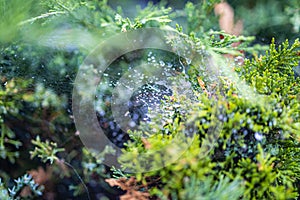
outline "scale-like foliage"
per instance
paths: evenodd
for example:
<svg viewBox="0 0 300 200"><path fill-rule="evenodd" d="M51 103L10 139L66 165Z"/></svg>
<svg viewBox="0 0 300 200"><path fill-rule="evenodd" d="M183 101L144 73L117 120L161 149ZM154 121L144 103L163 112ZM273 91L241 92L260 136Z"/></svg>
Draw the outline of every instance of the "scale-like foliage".
<svg viewBox="0 0 300 200"><path fill-rule="evenodd" d="M300 60L300 41L287 41L276 47L274 39L264 55L258 56L266 48L258 45L250 46L255 37L234 36L218 30L217 17L212 10L219 0L204 0L199 4L187 3L183 10L174 10L165 7L163 3L155 5L151 4L142 9L138 8L137 15L133 18L125 16L121 8L112 9L107 1L91 0L44 0L37 2L0 0L0 70L1 75L0 102L0 152L1 164L0 175L9 183L7 176L16 177L33 167L37 159L29 160L29 148L32 158L38 157L45 163L51 163L55 173L61 177L71 169L80 180L91 184L70 185L70 189L77 195L84 193L88 187L106 191L114 196L123 193L108 187L108 183L112 186L118 186L125 191L125 198L195 199L290 199L299 197L300 161L300 92L299 79L294 71ZM139 131L129 132L130 140L117 142L126 142L124 151L119 161L124 169L112 168L112 174L103 163L105 155L114 151L108 147L103 153L90 152L81 146L74 125L70 103L73 80L78 67L90 50L100 42L113 34L148 27L166 28L175 32L180 36L166 39L173 47L188 46L192 51L188 52L183 49L179 56L189 58L184 60L172 58L172 54L159 51L152 51L151 62L176 60L172 63L178 67L185 66L186 70L175 70L178 78L182 78L191 85L194 97L178 95L175 89L171 95L164 97L160 107L161 112L155 116L151 115L151 122L141 122ZM8 190L0 181L0 199L17 198L24 187L29 185L34 195L41 195L41 191L28 175L16 180L16 186ZM291 17L290 21L295 32L299 29L299 16L298 1L290 1L285 10ZM177 148L167 148L172 142L187 149L177 159ZM257 7L254 11L268 16L272 10L278 10L277 3L267 12ZM122 68L132 63L129 56L118 67ZM100 96L107 97L106 88L99 88ZM161 168L161 164L166 160L178 159ZM178 18L185 18L185 24L175 25ZM147 163L147 166L157 170L144 172L145 165L140 163ZM269 23L267 17L258 23L263 26ZM105 126L115 126L107 119L103 119ZM287 18L281 16L276 24L285 22ZM118 62L108 72L115 73ZM123 169L140 172L138 173L124 173ZM10 163L15 163L16 168L11 172ZM252 26L245 28L248 32L257 28ZM253 58L243 60L245 53ZM235 59L235 63L229 61L225 57ZM70 154L59 153L63 149ZM158 153L164 147L166 151ZM104 111L110 112L107 106ZM78 174L75 168L81 170ZM115 78L111 76L107 80Z"/></svg>

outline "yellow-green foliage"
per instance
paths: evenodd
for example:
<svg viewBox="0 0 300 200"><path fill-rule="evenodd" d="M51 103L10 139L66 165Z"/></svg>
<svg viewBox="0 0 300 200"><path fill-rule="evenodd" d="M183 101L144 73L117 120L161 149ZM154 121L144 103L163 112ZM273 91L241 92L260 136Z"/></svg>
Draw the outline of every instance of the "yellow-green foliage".
<svg viewBox="0 0 300 200"><path fill-rule="evenodd" d="M158 131L148 137L146 143L141 138L142 133L135 132L131 134L134 142L128 144L128 151L119 159L123 163L124 169L141 170L132 164L133 156L137 158L146 152L154 152L151 155L152 159L148 159L148 164L155 166L155 163L160 163L163 158L172 157L172 151L164 151L164 155L155 156L155 152L171 142L176 134L185 134L185 128L191 123L195 125L197 135L191 138L193 142L186 152L175 162L161 169L136 175L139 181L146 183L149 177L161 177L157 185L150 189L151 193L165 199L185 199L186 195L198 194L197 199L201 199L201 194L207 193L207 200L210 193L220 194L215 199L223 199L228 198L219 193L219 189L212 186L220 183L224 175L230 182L231 186L240 188L230 192L235 199L286 199L298 197L299 168L300 155L299 149L300 129L299 112L300 108L299 97L299 78L294 78L293 69L299 61L299 44L298 39L290 48L287 41L276 50L274 43L270 45L270 49L265 56L246 61L244 65L236 67L240 80L244 80L256 91L257 101L243 96L235 83L223 81L222 89L223 95L216 93L209 98L204 92L198 96L198 101L189 101L184 98L175 96L176 101L184 106L176 108L176 116L164 116L164 120L169 117L172 122L160 129L162 122L159 118L150 123L150 129L154 128ZM212 150L203 157L203 140L210 133L209 129L216 118L222 123L221 132ZM211 187L204 191L200 187L190 191L185 185L193 184L196 179L198 184L209 184ZM167 102L165 106L169 108L175 102ZM227 80L222 75L221 80ZM215 112L216 107L220 112ZM164 132L166 127L169 132Z"/></svg>
<svg viewBox="0 0 300 200"><path fill-rule="evenodd" d="M38 1L0 0L0 158L1 164L0 175L4 180L4 185L0 180L0 199L18 198L23 186L28 185L36 196L42 193L27 175L17 180L15 187L6 188L7 183L25 172L42 164L28 155L41 158L47 164L53 163L53 176L62 177L70 173L66 168L66 164L75 171L81 183L86 180L90 187L98 184L115 196L120 194L106 184L105 179L110 178L127 180L131 175L136 192L146 192L154 199L233 199L288 199L299 198L300 166L300 79L295 76L294 69L300 62L300 43L298 39L291 44L287 41L276 47L274 39L264 55L258 56L266 48L259 45L249 46L255 38L251 37L229 35L218 29L218 20L213 11L214 5L221 0L202 0L200 4L187 3L184 9L178 10L167 8L161 3L156 5L150 4L143 9L139 8L136 17L130 18L124 15L121 8L112 9L106 0L44 0ZM160 108L163 112L151 118L151 122L141 125L139 131L129 132L131 140L127 142L119 161L122 165L122 169L112 168L113 174L103 163L105 156L115 150L107 148L103 153L90 152L82 146L75 128L71 108L71 92L78 67L89 52L99 42L116 33L125 32L146 27L166 28L177 32L182 43L190 48L191 52L184 52L189 56L200 56L199 62L191 62L187 68L186 74L179 75L192 85L194 98L174 94L170 97L166 97ZM290 20L295 32L299 27L298 1L294 0L288 3L285 11L292 17ZM251 58L236 64L228 64L222 55L244 56L244 53ZM78 195L87 190L87 186L83 185L69 187ZM258 28L269 23L271 19L265 17ZM215 61L213 68L208 68L209 57ZM158 52L163 57L170 59L171 54ZM256 27L245 27L246 31L256 30ZM174 144L186 150L180 153ZM175 24L184 17L184 24ZM171 45L176 45L172 38L168 38ZM122 68L132 63L124 61ZM121 170L128 170L139 173L126 173ZM75 169L85 176L81 179ZM259 9L255 11L265 13L266 9ZM67 162L52 162L61 161L63 156ZM56 184L62 180L51 180ZM278 9L276 5L269 11ZM15 163L13 170L9 165ZM235 42L241 44L234 47ZM163 162L170 159L170 163Z"/></svg>

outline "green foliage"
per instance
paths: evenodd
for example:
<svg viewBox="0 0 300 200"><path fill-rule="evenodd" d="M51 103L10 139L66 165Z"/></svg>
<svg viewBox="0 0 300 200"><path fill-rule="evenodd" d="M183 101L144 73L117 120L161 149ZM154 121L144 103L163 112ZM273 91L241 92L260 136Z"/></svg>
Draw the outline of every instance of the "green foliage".
<svg viewBox="0 0 300 200"><path fill-rule="evenodd" d="M256 41L257 42L265 44L269 44L274 36L278 44L283 42L287 39L294 40L299 37L299 16L300 12L299 7L299 1L295 0L286 1L272 0L259 0L243 1L227 0L233 7L235 9L236 19L242 19L244 26L243 34L248 35L254 35L258 37Z"/></svg>
<svg viewBox="0 0 300 200"><path fill-rule="evenodd" d="M300 11L299 6L300 8L300 2L296 0L293 0L289 1L287 6L285 7L285 11L290 18L290 22L293 26L293 30L295 33L300 32Z"/></svg>
<svg viewBox="0 0 300 200"><path fill-rule="evenodd" d="M8 198L8 192L6 188L4 187L4 183L3 185L1 178L0 181L0 195L1 199L7 200Z"/></svg>
<svg viewBox="0 0 300 200"><path fill-rule="evenodd" d="M32 1L26 1L25 3L19 0L15 1L1 0L0 3L0 8L1 12L0 17L0 31L1 29L0 38L0 43L4 42L13 41L18 34L18 23L19 23L23 20L29 17L29 12L31 4L32 6Z"/></svg>
<svg viewBox="0 0 300 200"><path fill-rule="evenodd" d="M140 171L143 166L135 163L136 159L143 156L146 151L150 156L141 161L155 167L165 158L171 159L176 153L168 148L163 155L155 153L174 141L175 135L185 135L185 126L189 127L188 124L195 124L200 138L190 138L193 142L188 150L173 164L168 165L162 169L155 171L136 174L137 179L144 183L151 177L161 177L159 183L159 190L155 187L149 190L154 194L164 199L173 198L185 199L179 194L186 192L183 188L185 177L193 176L200 180L204 180L208 177L223 174L231 180L238 178L244 183L243 199L286 199L298 197L297 188L299 167L297 165L299 158L298 150L299 142L299 102L297 95L299 95L298 78L294 78L293 67L299 62L298 51L299 41L295 42L290 48L287 41L276 50L273 42L270 46L270 50L259 59L255 58L251 61L247 60L244 65L236 65L235 68L239 75L246 82L237 82L226 80L226 73L220 76L222 96L215 90L210 97L204 93L197 96L197 101L193 101L174 95L175 102L164 102L160 110L169 110L173 103L181 103L180 107L176 107L176 116L167 114L159 116L152 121L144 131L150 130L157 130L154 134L148 135L147 146L142 138L145 131L132 133L133 142L127 144L127 151L121 156L120 161L125 169ZM222 128L214 148L203 158L203 149L205 139L210 132L208 127L212 127L215 121L214 115L222 124ZM250 84L257 93L249 93L258 101L251 101L254 99L242 93L247 92L239 89L240 84ZM267 92L260 90L260 84L253 84L252 80L258 80L274 83ZM197 91L202 91L200 83ZM215 115L216 109L220 110L219 114ZM206 81L208 89L211 82ZM237 196L242 195L235 190ZM291 155L293 150L293 159ZM195 74L194 70L190 71Z"/></svg>
<svg viewBox="0 0 300 200"><path fill-rule="evenodd" d="M77 185L73 184L69 186L69 189L73 191L74 196L78 196L80 195L87 190L86 186L84 184L85 183L93 181L92 177L98 177L99 183L100 184L108 191L113 194L114 192L112 189L107 186L104 180L104 179L109 178L111 177L109 171L103 163L106 154L109 154L115 150L107 146L102 153L89 151L88 149L84 148L82 149L83 153L82 163L81 163L83 168L82 175L83 173L84 180L80 180L83 184Z"/></svg>
<svg viewBox="0 0 300 200"><path fill-rule="evenodd" d="M122 32L127 32L125 31L129 30L146 27L162 27L172 21L169 16L172 10L171 8L163 8L165 7L158 8L157 6L153 6L151 3L144 9L139 9L138 15L139 16L135 18L133 23L129 18L124 19L120 16L122 15L116 14L115 18L116 20L116 24L121 27Z"/></svg>
<svg viewBox="0 0 300 200"><path fill-rule="evenodd" d="M67 166L73 170L82 184L73 184L68 188L77 196L88 190L85 183L97 183L115 197L118 193L104 182L107 178L126 179L133 176L139 192L149 192L153 198L168 199L294 199L299 196L300 162L300 93L299 78L295 77L294 70L300 60L299 52L300 44L299 40L285 42L278 47L272 40L270 47L250 44L256 39L252 36L233 36L218 30L217 18L213 12L214 5L220 0L202 1L198 4L189 3L181 10L173 10L162 4L154 5L150 3L143 9L139 8L136 16L132 19L124 15L121 8L114 10L109 6L107 1L89 0L56 0L33 2L0 0L0 68L1 72L0 105L0 161L14 163L20 168L13 170L22 173L32 166L26 157L27 149L35 149L30 151L31 159L37 157L47 164L57 161L56 171L62 172L58 165ZM103 163L106 154L112 153L113 149L107 148L101 153L89 151L81 146L75 130L70 104L72 85L78 67L90 50L101 41L113 34L147 27L167 28L178 33L179 37L167 38L173 47L188 46L192 52L183 49L177 54L188 59L176 61L188 69L176 77L183 79L192 86L192 97L178 94L175 87L172 97L166 97L159 107L162 112L153 117L150 122L141 124L140 129L129 133L131 140L127 142L119 161L122 165L122 169L108 169ZM288 2L285 8L278 2L274 4L263 1L250 11L256 15L249 14L245 7L236 6L239 16L243 16L246 35L255 34L268 26L279 26L289 21L295 33L299 30L299 3L295 0ZM16 180L16 186L8 190L0 180L0 199L18 199L20 192L25 186L29 186L33 196L41 196L41 189L26 175ZM221 56L243 56L245 52L253 58L237 63L230 62ZM158 52L156 57L165 61L174 59L171 54ZM75 162L74 167L56 155L63 151L68 152L66 159ZM282 15L272 19L271 14L283 10L289 17ZM185 18L186 26L175 25L181 17ZM4 168L0 172L13 177L14 173ZM113 67L127 67L129 60ZM168 159L174 161L161 168L163 162ZM178 147L186 148L185 152L178 152ZM121 170L137 171L139 173L127 173ZM156 170L145 172L145 167ZM266 54L258 56L266 48ZM182 83L178 81L179 89ZM103 92L106 88L99 88ZM59 177L66 176L59 173Z"/></svg>
<svg viewBox="0 0 300 200"><path fill-rule="evenodd" d="M263 56L256 58L251 62L248 60L245 61L245 65L236 71L241 71L241 74L245 79L249 83L256 88L257 92L270 95L271 93L275 93L280 96L287 99L295 99L297 94L299 90L299 86L297 83L300 79L293 79L294 73L293 68L297 66L299 61L298 55L299 53L300 43L297 39L290 48L288 41L285 42L276 49L275 45L273 40L269 50L267 51L265 56Z"/></svg>
<svg viewBox="0 0 300 200"><path fill-rule="evenodd" d="M26 89L31 81L24 81L20 79L13 79L6 82L5 77L2 77L4 82L2 87L0 89L0 124L1 128L0 145L0 154L2 159L8 158L10 162L14 163L16 158L20 155L16 149L17 149L22 145L21 141L17 140L15 134L5 122L9 120L12 116L14 117L18 117L19 111L23 107L20 102L25 100L27 94Z"/></svg>
<svg viewBox="0 0 300 200"><path fill-rule="evenodd" d="M64 151L64 148L57 148L57 144L53 142L50 142L47 140L44 142L43 143L38 135L35 140L32 140L32 142L35 146L35 150L31 151L30 150L31 158L37 157L41 159L44 162L50 161L51 165L53 162L54 161L59 160L59 159L56 154L60 152Z"/></svg>
<svg viewBox="0 0 300 200"><path fill-rule="evenodd" d="M5 188L0 178L0 196L2 200L10 200L29 199L35 199L38 197L42 195L43 187L42 187L35 183L30 175L26 174L25 175L19 178L14 180L15 181L15 185L11 188ZM25 187L28 187L30 190L30 195L25 196L20 194L21 192Z"/></svg>
<svg viewBox="0 0 300 200"><path fill-rule="evenodd" d="M193 32L199 36L200 36L204 33L205 33L211 29L217 29L217 17L213 14L214 6L217 3L221 2L221 0L211 0L205 1L207 0L203 0L198 3L199 4L194 4L190 2L187 3L184 10L187 20L187 31L188 33Z"/></svg>
<svg viewBox="0 0 300 200"><path fill-rule="evenodd" d="M203 200L207 200L220 199L224 200L229 199L240 199L240 197L244 192L244 187L242 183L238 178L232 181L228 178L223 176L220 177L220 180L214 181L212 177L207 177L203 180L199 180L193 175L189 177L185 177L184 182L185 183L182 192L181 190L177 196L176 192L171 195L172 199ZM154 193L160 194L159 190ZM163 195L159 196L164 199Z"/></svg>

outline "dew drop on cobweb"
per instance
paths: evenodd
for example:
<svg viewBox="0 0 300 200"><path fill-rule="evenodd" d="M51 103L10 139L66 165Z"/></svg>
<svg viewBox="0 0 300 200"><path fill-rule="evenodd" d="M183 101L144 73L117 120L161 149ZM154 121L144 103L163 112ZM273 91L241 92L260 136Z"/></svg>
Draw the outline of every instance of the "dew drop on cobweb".
<svg viewBox="0 0 300 200"><path fill-rule="evenodd" d="M242 64L243 66L244 61L244 57L240 56L237 56L234 60L236 64L241 66Z"/></svg>
<svg viewBox="0 0 300 200"><path fill-rule="evenodd" d="M163 66L161 67L165 66L165 65L164 61L159 61L160 66Z"/></svg>
<svg viewBox="0 0 300 200"><path fill-rule="evenodd" d="M260 133L256 132L254 136L256 140L261 141L263 139L263 135Z"/></svg>
<svg viewBox="0 0 300 200"><path fill-rule="evenodd" d="M187 58L186 57L186 61L189 66L191 63L191 59Z"/></svg>

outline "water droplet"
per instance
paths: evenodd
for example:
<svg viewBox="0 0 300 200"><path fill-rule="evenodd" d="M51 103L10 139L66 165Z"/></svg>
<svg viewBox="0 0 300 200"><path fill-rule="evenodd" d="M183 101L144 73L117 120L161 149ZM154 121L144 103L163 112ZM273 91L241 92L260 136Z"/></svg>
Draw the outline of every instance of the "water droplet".
<svg viewBox="0 0 300 200"><path fill-rule="evenodd" d="M234 60L236 64L241 65L243 65L244 61L244 57L240 56L237 56Z"/></svg>
<svg viewBox="0 0 300 200"><path fill-rule="evenodd" d="M256 140L261 141L263 139L263 135L260 133L256 132L254 136Z"/></svg>
<svg viewBox="0 0 300 200"><path fill-rule="evenodd" d="M137 124L133 121L130 121L129 124L130 127L135 127L136 125Z"/></svg>
<svg viewBox="0 0 300 200"><path fill-rule="evenodd" d="M191 59L187 58L186 57L186 61L189 66L191 63Z"/></svg>
<svg viewBox="0 0 300 200"><path fill-rule="evenodd" d="M163 66L161 67L165 66L165 63L163 61L159 61L160 66Z"/></svg>
<svg viewBox="0 0 300 200"><path fill-rule="evenodd" d="M269 127L272 127L273 125L272 121L269 121Z"/></svg>
<svg viewBox="0 0 300 200"><path fill-rule="evenodd" d="M224 116L221 114L218 116L218 119L222 121Z"/></svg>

